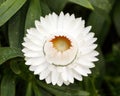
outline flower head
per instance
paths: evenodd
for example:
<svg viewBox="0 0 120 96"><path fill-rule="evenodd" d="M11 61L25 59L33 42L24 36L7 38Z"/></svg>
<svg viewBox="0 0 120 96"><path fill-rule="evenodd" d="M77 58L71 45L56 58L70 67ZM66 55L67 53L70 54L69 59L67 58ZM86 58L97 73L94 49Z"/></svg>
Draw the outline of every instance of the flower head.
<svg viewBox="0 0 120 96"><path fill-rule="evenodd" d="M54 13L45 16L40 18L40 21L35 21L35 27L37 28L31 28L27 30L26 38L25 36L24 39L24 43L22 43L24 47L22 51L23 51L25 58L26 62L25 63L26 65L30 65L29 69L39 76L39 80L44 80L44 78L47 83L52 83L53 85L57 85L56 84L60 86L64 84L67 85L71 83L74 83L74 79L76 79L80 81L82 81L82 76L88 76L91 72L90 68L95 67L94 62L98 60L96 57L98 54L98 52L94 50L97 46L98 45L93 43L98 39L94 38L94 34L93 32L89 32L91 28L91 26L85 27L85 21L80 18L75 18L75 16L73 15L66 14L64 15L62 11L59 16Z"/></svg>

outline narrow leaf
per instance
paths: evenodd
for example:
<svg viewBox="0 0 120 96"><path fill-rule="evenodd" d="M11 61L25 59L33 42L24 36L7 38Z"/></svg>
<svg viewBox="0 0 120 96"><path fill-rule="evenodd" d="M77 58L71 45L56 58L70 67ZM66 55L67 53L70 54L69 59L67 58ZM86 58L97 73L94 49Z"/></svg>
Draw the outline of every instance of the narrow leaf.
<svg viewBox="0 0 120 96"><path fill-rule="evenodd" d="M17 60L11 60L10 63L10 67L14 73L19 75L20 73L21 75L21 70L19 65L20 65Z"/></svg>
<svg viewBox="0 0 120 96"><path fill-rule="evenodd" d="M89 0L68 0L71 2L82 6L93 10L94 9L91 4Z"/></svg>
<svg viewBox="0 0 120 96"><path fill-rule="evenodd" d="M91 78L88 77L84 78L84 79L83 83L84 81L84 86L85 90L89 92L91 94L88 96L98 96L97 89L96 91L95 85L96 87L94 80L97 78Z"/></svg>
<svg viewBox="0 0 120 96"><path fill-rule="evenodd" d="M22 39L24 35L24 19L23 15L24 15L22 11L18 11L20 12L16 12L18 13L14 15L10 20L8 26L8 34L10 47L15 48L21 48Z"/></svg>
<svg viewBox="0 0 120 96"><path fill-rule="evenodd" d="M39 19L42 14L41 11L40 0L31 0L27 14L25 26L25 32L26 30L27 29L31 27L34 27L34 21L38 19Z"/></svg>
<svg viewBox="0 0 120 96"><path fill-rule="evenodd" d="M111 22L110 19L109 15L107 13L100 10L94 10L90 15L88 21L88 25L92 25L92 31L95 32L95 33L98 38L98 42L100 45L101 46L102 46L107 35L110 27Z"/></svg>
<svg viewBox="0 0 120 96"><path fill-rule="evenodd" d="M47 14L51 13L51 11L48 6L45 2L41 2L41 6L42 16L49 15Z"/></svg>
<svg viewBox="0 0 120 96"><path fill-rule="evenodd" d="M42 96L41 91L38 87L37 84L33 83L33 89L35 96Z"/></svg>
<svg viewBox="0 0 120 96"><path fill-rule="evenodd" d="M15 80L14 76L9 74L5 74L2 80L1 85L1 96L15 96Z"/></svg>
<svg viewBox="0 0 120 96"><path fill-rule="evenodd" d="M0 6L0 16L6 12L9 8L11 6L14 4L15 0L7 0L3 2ZM7 6L6 7L6 5L7 5Z"/></svg>
<svg viewBox="0 0 120 96"><path fill-rule="evenodd" d="M23 5L26 1L27 0L8 0L4 2L0 7L0 26L1 26L5 23L18 11Z"/></svg>
<svg viewBox="0 0 120 96"><path fill-rule="evenodd" d="M5 62L10 59L17 57L23 57L23 55L20 49L18 49L7 47L1 47L0 50L0 64L4 63Z"/></svg>
<svg viewBox="0 0 120 96"><path fill-rule="evenodd" d="M112 8L112 6L115 0L110 0L112 1L108 0L89 0L93 6L105 11L108 13L109 13Z"/></svg>
<svg viewBox="0 0 120 96"><path fill-rule="evenodd" d="M51 10L52 11L58 13L60 13L63 9L65 6L67 2L67 0L46 0L46 1L48 5Z"/></svg>
<svg viewBox="0 0 120 96"><path fill-rule="evenodd" d="M29 82L27 86L26 93L26 95L24 96L33 96L32 93L32 82Z"/></svg>
<svg viewBox="0 0 120 96"><path fill-rule="evenodd" d="M79 86L75 85L77 86L71 86L73 87L68 86L70 87L66 86L61 86L63 87L49 85L44 83L42 83L38 80L37 82L40 86L44 88L48 91L56 96L89 96L89 93L85 91L81 90L80 90Z"/></svg>

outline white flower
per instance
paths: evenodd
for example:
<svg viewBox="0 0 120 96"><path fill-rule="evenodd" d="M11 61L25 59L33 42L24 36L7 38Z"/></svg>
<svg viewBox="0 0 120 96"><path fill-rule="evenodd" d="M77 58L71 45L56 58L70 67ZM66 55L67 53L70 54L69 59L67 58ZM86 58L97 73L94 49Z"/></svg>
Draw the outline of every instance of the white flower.
<svg viewBox="0 0 120 96"><path fill-rule="evenodd" d="M45 16L45 18L43 17L40 18L40 21L35 21L35 27L37 28L31 28L27 30L26 38L25 36L24 39L24 43L21 44L24 46L23 51L25 58L26 62L25 63L26 65L30 65L29 70L34 71L34 74L38 74L39 75L39 79L41 80L45 79L45 80L48 84L51 83L56 86L56 84L60 86L64 83L65 85L69 85L70 83L74 83L74 79L76 79L80 81L82 81L82 76L87 76L91 73L90 68L94 67L95 66L93 62L97 61L99 60L95 57L99 54L98 53L95 49L98 45L93 43L98 39L94 38L94 34L93 32L89 32L91 28L91 26L85 27L85 21L80 18L75 18L75 16L73 15L66 14L64 15L62 11L59 16L54 13Z"/></svg>

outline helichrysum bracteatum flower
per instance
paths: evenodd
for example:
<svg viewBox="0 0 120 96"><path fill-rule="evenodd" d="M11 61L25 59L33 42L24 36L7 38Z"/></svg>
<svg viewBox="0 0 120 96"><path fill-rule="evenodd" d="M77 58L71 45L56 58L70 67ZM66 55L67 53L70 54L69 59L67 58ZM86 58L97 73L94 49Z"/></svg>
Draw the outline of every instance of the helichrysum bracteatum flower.
<svg viewBox="0 0 120 96"><path fill-rule="evenodd" d="M95 49L98 45L93 43L98 39L94 37L94 33L90 32L91 26L85 27L85 21L80 18L75 18L75 16L74 15L66 14L64 15L62 11L59 16L54 13L45 16L40 18L40 21L35 21L35 28L31 28L27 30L26 38L25 36L24 39L24 43L22 43L24 47L22 51L23 51L25 58L25 64L30 66L29 70L33 71L35 75L36 74L39 75L39 80L44 80L44 78L47 83L52 83L53 85L57 85L56 84L60 86L64 84L69 85L70 83L74 83L74 79L76 79L80 81L82 81L82 76L89 76L87 75L92 73L91 72L90 68L95 67L94 62L99 60L95 57L99 54L98 53Z"/></svg>

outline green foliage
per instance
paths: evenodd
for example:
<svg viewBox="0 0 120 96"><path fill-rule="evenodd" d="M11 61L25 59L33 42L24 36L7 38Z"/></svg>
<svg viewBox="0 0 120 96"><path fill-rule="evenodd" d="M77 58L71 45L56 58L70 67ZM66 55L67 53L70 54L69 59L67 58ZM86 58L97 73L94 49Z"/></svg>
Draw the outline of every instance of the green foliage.
<svg viewBox="0 0 120 96"><path fill-rule="evenodd" d="M41 2L41 6L42 16L44 16L50 13L51 13L51 11L48 6L45 2Z"/></svg>
<svg viewBox="0 0 120 96"><path fill-rule="evenodd" d="M63 10L63 9L65 6L67 2L67 0L45 0L51 10L52 11L58 13Z"/></svg>
<svg viewBox="0 0 120 96"><path fill-rule="evenodd" d="M16 57L23 57L23 55L20 49L18 49L7 47L1 47L0 50L0 64L2 64L8 60Z"/></svg>
<svg viewBox="0 0 120 96"><path fill-rule="evenodd" d="M21 48L21 45L24 34L24 24L25 26L24 22L25 24L24 20L23 16L24 18L24 13L21 11L17 12L9 21L8 28L8 35L10 47L15 48ZM13 27L14 26L16 27Z"/></svg>
<svg viewBox="0 0 120 96"><path fill-rule="evenodd" d="M69 0L69 1L82 6L93 10L94 9L91 4L89 0Z"/></svg>
<svg viewBox="0 0 120 96"><path fill-rule="evenodd" d="M32 83L30 82L28 82L26 93L26 95L24 96L32 96Z"/></svg>
<svg viewBox="0 0 120 96"><path fill-rule="evenodd" d="M27 13L25 25L25 32L26 30L27 29L31 27L34 27L34 21L38 19L38 21L40 17L42 13L41 14L41 10L40 1L38 0L31 0L30 3Z"/></svg>
<svg viewBox="0 0 120 96"><path fill-rule="evenodd" d="M120 0L0 0L0 96L119 96L120 84L120 56ZM98 56L99 60L96 64L95 68L92 69L92 74L84 78L82 82L75 81L75 83L68 86L64 86L60 87L51 85L52 84L47 84L42 81L38 80L38 77L33 75L33 72L28 71L28 66L25 65L23 54L21 51L22 47L23 38L28 28L34 27L35 20L39 20L40 16L44 16L55 11L58 15L61 11L65 12L75 13L76 17L81 16L85 19L88 25L92 25L92 30L95 34L98 39L97 41L98 45L98 50L101 55Z"/></svg>
<svg viewBox="0 0 120 96"><path fill-rule="evenodd" d="M49 85L42 83L37 80L38 85L44 88L48 91L56 96L63 96L61 95L70 96L89 96L89 93L85 91L84 91L80 88L81 87L76 84L69 86L63 86L61 87ZM81 90L80 91L80 89L81 89Z"/></svg>
<svg viewBox="0 0 120 96"><path fill-rule="evenodd" d="M23 5L26 1L27 0L8 0L4 2L0 5L0 26L1 26L5 23L18 11Z"/></svg>
<svg viewBox="0 0 120 96"><path fill-rule="evenodd" d="M99 13L99 10L94 10L93 13L90 14L88 22L88 25L92 25L94 28L91 30L96 33L97 38L98 36L98 41L100 45L101 46L102 46L106 37L110 27L111 23L109 15L103 11L102 12L100 11Z"/></svg>
<svg viewBox="0 0 120 96"><path fill-rule="evenodd" d="M15 83L15 79L14 75L10 73L6 73L3 77L1 83L1 96L15 96L15 85L16 87Z"/></svg>
<svg viewBox="0 0 120 96"><path fill-rule="evenodd" d="M112 5L115 0L90 0L90 1L94 7L96 7L107 12L110 12L111 8L112 10Z"/></svg>

